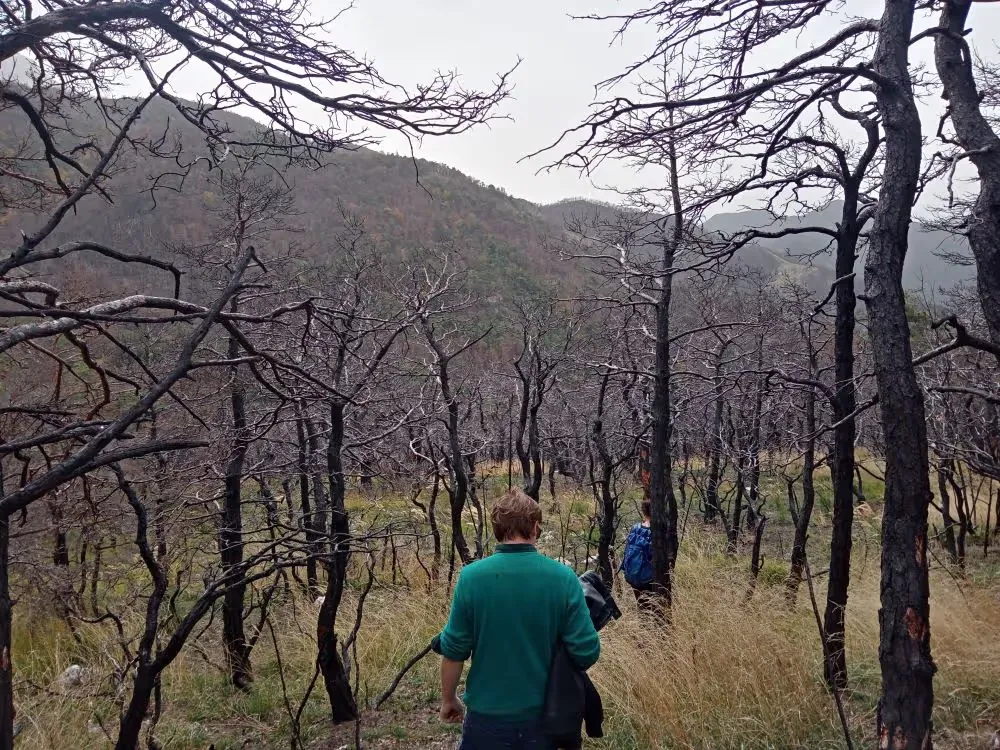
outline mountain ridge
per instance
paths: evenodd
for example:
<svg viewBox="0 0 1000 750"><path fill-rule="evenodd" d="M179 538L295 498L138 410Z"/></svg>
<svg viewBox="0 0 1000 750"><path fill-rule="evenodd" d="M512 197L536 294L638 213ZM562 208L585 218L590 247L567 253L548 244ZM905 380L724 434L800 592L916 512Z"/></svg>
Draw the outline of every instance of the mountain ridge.
<svg viewBox="0 0 1000 750"><path fill-rule="evenodd" d="M575 284L583 280L583 272L551 249L574 214L585 213L606 221L625 209L609 203L583 198L567 198L551 204L538 204L510 195L502 188L486 184L447 165L363 148L330 155L321 169L292 168L283 176L293 186L296 238L313 261L326 262L331 237L343 224L341 209L364 220L370 239L393 256L426 246L451 246L461 254L481 289L504 285L529 293L547 284ZM198 173L187 180L181 192L161 191L154 201L147 192L162 163L133 152L126 157L126 168L110 183L117 200L109 206L93 195L82 202L78 214L68 216L52 239L57 242L82 236L111 245L160 252L207 240L206 215L218 205L219 197L208 175ZM775 272L794 272L818 290L833 279L832 258L821 254L807 263L793 257L797 254L815 254L828 240L822 236L797 235L780 240L759 240L740 251L737 262ZM905 274L907 287L919 286L922 276L943 287L974 276L974 269L947 263L933 254L936 247L967 254L963 239L914 226ZM177 123L166 103L155 101L135 126L140 137L161 133L169 122L188 159L203 156L205 147L198 132L185 123ZM757 210L712 215L702 224L705 232L736 232L772 218ZM40 221L37 213L9 209L0 213L0 236L9 246ZM0 147L32 137L17 113L0 109ZM830 227L840 209L834 205L806 217L786 217L771 229L817 221ZM246 133L261 127L257 122L231 113L226 116L234 131ZM16 78L25 71L9 66L3 72Z"/></svg>

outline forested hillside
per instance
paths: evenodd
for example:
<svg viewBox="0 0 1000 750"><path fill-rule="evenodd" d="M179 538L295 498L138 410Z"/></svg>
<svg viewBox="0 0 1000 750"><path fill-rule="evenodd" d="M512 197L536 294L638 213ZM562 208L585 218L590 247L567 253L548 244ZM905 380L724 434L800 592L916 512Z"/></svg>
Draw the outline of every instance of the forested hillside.
<svg viewBox="0 0 1000 750"><path fill-rule="evenodd" d="M361 148L327 155L314 164L289 168L276 164L292 198L287 221L290 231L280 242L294 244L301 258L321 270L334 252L333 238L344 230L346 219L363 221L369 240L396 259L414 248L442 246L454 249L472 271L470 282L480 295L535 293L552 282L567 292L585 279L579 262L562 258L568 223L609 224L624 207L571 199L547 206L538 206L441 164ZM106 244L171 255L177 248L204 243L209 233L205 215L218 207L218 186L209 167L208 147L198 130L176 116L165 102L152 102L134 127L135 138L169 142L178 164L197 164L193 170L164 175L161 162L146 150L124 151L117 163L118 174L107 198L91 196L53 232L52 241L84 236ZM797 235L777 240L759 239L740 249L734 261L766 272L785 272L817 289L829 283L833 274L830 249L820 238ZM947 286L974 277L976 271L940 260L934 253L967 254L963 239L939 232L927 233L916 224L911 232L914 247L907 260L905 283L915 289L925 282ZM834 226L840 207L836 202L817 214L779 218L760 212L719 213L704 221L704 232L729 234L763 226L774 232L790 226ZM29 211L7 209L0 216L0 238L9 243L34 226L40 216ZM32 136L13 110L0 111L0 131L10 147ZM66 130L81 133L101 131L92 107L85 103L73 113ZM258 122L228 113L223 119L233 140L261 131ZM139 266L124 271L147 276ZM87 274L87 267L76 265L75 271Z"/></svg>
<svg viewBox="0 0 1000 750"><path fill-rule="evenodd" d="M508 115L520 68L492 71L478 87L448 70L409 80L440 49L419 33L396 35L406 80L389 80L320 0L11 0L0 12L0 750L479 750L486 734L517 750L554 744L599 750L849 748L972 750L1000 748L1000 169L1000 62L990 47L991 3L884 0L846 9L825 0L661 0L637 11L608 0L590 21L616 43L611 79L584 82L593 101L570 96L595 39L559 37L559 91L534 92L536 113L576 106L580 121L552 124L562 137L535 156L542 166L591 182L604 166L621 175L616 204L570 198L540 207L443 165L377 151L381 139L457 143ZM425 3L404 25L435 24L479 54L464 26L486 3ZM579 21L560 13L531 30L544 48ZM382 33L410 3L384 0L371 33ZM512 49L531 37L513 9L519 32L490 27ZM555 739L546 704L566 723Z"/></svg>

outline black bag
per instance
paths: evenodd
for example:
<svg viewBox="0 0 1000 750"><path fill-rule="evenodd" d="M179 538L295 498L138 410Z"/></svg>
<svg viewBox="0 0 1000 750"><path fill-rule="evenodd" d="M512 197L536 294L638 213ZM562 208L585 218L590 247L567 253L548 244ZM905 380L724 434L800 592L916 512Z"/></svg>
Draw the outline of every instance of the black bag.
<svg viewBox="0 0 1000 750"><path fill-rule="evenodd" d="M587 674L576 666L563 643L558 643L548 677L542 720L542 731L556 750L577 750L582 747L581 728L585 721L588 737L602 737L603 708L599 694ZM596 573L588 570L580 578L592 621L599 632L609 621L620 618L621 613L607 587Z"/></svg>
<svg viewBox="0 0 1000 750"><path fill-rule="evenodd" d="M593 571L586 571L580 578L591 618L596 630L599 631L610 622L621 617L621 613L610 591L598 574Z"/></svg>
<svg viewBox="0 0 1000 750"><path fill-rule="evenodd" d="M556 750L575 750L582 746L581 730L584 720L587 690L584 683L590 679L573 662L564 644L560 643L557 647L549 673L542 719L542 732Z"/></svg>

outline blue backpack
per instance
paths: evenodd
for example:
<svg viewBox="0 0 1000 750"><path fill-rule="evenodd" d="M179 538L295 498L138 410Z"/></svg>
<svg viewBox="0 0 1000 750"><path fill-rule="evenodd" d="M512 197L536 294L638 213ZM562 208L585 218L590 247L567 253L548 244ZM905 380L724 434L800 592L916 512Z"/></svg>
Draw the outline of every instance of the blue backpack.
<svg viewBox="0 0 1000 750"><path fill-rule="evenodd" d="M623 571L627 583L634 587L640 587L649 584L653 579L651 536L650 528L637 524L630 530L627 538L622 563L619 569Z"/></svg>

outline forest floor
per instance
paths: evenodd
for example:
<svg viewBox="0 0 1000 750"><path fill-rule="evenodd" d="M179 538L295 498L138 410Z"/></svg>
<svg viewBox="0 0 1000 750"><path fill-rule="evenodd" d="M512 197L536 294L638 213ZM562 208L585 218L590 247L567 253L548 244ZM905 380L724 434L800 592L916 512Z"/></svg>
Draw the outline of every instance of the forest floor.
<svg viewBox="0 0 1000 750"><path fill-rule="evenodd" d="M764 564L751 599L747 602L748 540L736 556L727 555L721 528L706 527L689 512L677 572L677 604L672 629L665 633L636 612L632 597L617 593L624 615L602 631L602 659L591 672L606 708L605 738L586 742L588 750L843 748L844 742L833 700L822 684L819 635L805 584L789 608L784 585L792 530L785 505L770 504ZM221 661L217 618L162 676L163 714L152 735L161 750L288 750L297 712L301 749L342 750L355 747L355 725L331 728L321 680L302 704L314 674L316 606L294 590L272 609L273 629L265 628L253 652L255 681L247 691L232 689ZM16 747L52 750L92 750L109 747L121 698L108 679L120 662L119 638L112 627L82 627L74 639L45 602L26 597L18 605L15 638L18 710L22 731ZM991 549L984 560L981 547L972 552L965 576L945 566L940 548L932 558L932 648L938 671L935 681L935 746L947 750L988 750L991 735L1000 725L1000 549ZM440 629L448 612L447 582L429 589L423 567L401 553L395 566L391 550L382 550L352 659L360 703L369 707L408 660ZM874 747L874 715L878 692L879 508L876 500L856 519L851 593L847 610L850 687L846 700L855 747ZM415 666L380 711L365 709L359 729L362 748L453 750L459 730L438 721L438 660L430 655ZM556 510L548 502L544 552L585 565L592 497L566 490ZM809 551L820 601L825 597L824 559L828 553L829 488L821 482ZM364 567L355 560L337 628L350 630ZM76 687L59 686L59 676L69 664L81 664L90 677ZM409 513L403 501L380 509L382 521L388 511ZM625 504L626 524L635 514L631 495Z"/></svg>

